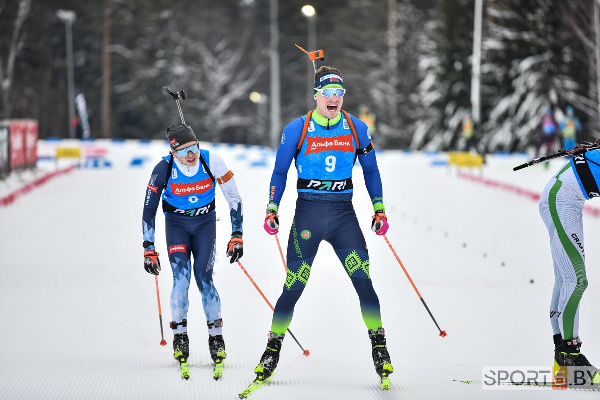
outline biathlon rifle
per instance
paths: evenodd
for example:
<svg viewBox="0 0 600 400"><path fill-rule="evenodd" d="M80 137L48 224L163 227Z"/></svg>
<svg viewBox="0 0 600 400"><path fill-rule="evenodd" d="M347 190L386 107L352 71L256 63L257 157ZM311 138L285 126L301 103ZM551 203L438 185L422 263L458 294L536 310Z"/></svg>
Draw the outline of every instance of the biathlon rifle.
<svg viewBox="0 0 600 400"><path fill-rule="evenodd" d="M536 158L526 163L520 165L513 168L513 171L517 171L538 163L545 162L555 158L558 158L566 156L571 156L586 153L584 152L600 149L600 138L594 143L586 143L579 145L573 150L560 150L556 153Z"/></svg>

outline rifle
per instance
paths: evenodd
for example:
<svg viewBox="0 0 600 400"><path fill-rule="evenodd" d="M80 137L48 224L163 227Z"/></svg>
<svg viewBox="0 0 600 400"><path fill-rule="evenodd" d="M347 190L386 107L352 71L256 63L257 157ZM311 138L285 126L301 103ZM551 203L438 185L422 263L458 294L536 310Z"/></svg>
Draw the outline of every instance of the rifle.
<svg viewBox="0 0 600 400"><path fill-rule="evenodd" d="M587 143L579 145L575 149L571 150L560 150L556 153L541 157L536 158L526 163L520 165L513 168L513 172L530 166L538 163L548 161L552 159L567 156L571 156L581 154L590 151L600 149L600 139L594 143Z"/></svg>

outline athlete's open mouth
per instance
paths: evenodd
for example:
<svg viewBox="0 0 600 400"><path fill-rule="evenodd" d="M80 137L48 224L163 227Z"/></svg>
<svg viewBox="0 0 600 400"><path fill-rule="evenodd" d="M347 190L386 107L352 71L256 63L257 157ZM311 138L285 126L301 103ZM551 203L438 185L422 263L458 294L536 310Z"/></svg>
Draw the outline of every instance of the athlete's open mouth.
<svg viewBox="0 0 600 400"><path fill-rule="evenodd" d="M329 111L333 111L337 110L337 105L333 105L329 104L328 106L327 104L327 110Z"/></svg>

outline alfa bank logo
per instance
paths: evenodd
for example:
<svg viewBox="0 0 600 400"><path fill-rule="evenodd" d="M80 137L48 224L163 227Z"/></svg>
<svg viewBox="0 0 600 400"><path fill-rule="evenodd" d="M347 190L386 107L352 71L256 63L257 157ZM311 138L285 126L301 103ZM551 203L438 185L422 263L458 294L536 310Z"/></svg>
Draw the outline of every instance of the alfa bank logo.
<svg viewBox="0 0 600 400"><path fill-rule="evenodd" d="M207 192L212 186L212 181L208 178L199 182L191 183L170 183L171 190L173 194L181 196L191 194L197 194Z"/></svg>
<svg viewBox="0 0 600 400"><path fill-rule="evenodd" d="M180 245L175 245L171 246L168 248L169 254L170 256L172 253L179 252L187 253L187 246L183 244L178 244Z"/></svg>
<svg viewBox="0 0 600 400"><path fill-rule="evenodd" d="M309 154L316 153L324 151L336 151L349 152L353 153L355 151L354 147L352 143L352 137L349 133L349 135L338 136L329 138L317 137L307 137L307 148L304 154Z"/></svg>

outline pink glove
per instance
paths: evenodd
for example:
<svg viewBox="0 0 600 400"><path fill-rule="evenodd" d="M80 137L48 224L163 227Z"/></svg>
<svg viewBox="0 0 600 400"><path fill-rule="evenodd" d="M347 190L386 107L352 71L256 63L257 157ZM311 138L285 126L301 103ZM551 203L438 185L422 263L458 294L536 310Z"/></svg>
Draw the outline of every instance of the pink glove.
<svg viewBox="0 0 600 400"><path fill-rule="evenodd" d="M263 226L266 232L271 235L274 235L278 233L279 225L278 215L272 212L268 212L265 219L264 226Z"/></svg>
<svg viewBox="0 0 600 400"><path fill-rule="evenodd" d="M387 232L389 228L389 224L387 222L387 217L385 213L383 212L377 212L373 217L371 229L378 235L385 235Z"/></svg>

